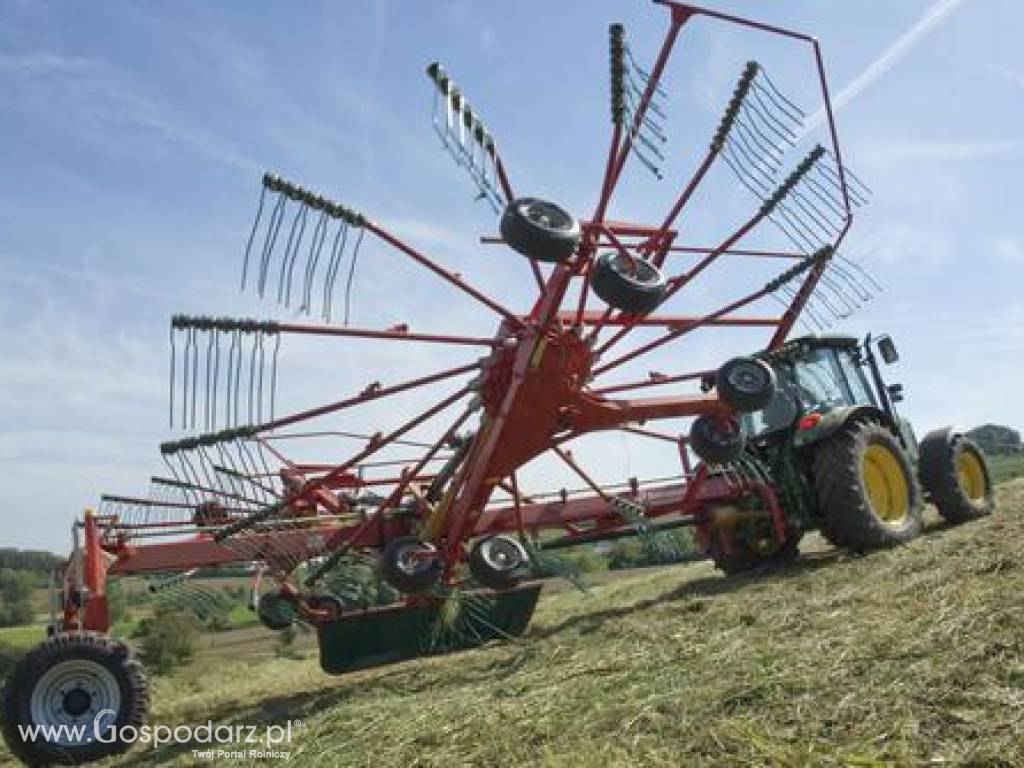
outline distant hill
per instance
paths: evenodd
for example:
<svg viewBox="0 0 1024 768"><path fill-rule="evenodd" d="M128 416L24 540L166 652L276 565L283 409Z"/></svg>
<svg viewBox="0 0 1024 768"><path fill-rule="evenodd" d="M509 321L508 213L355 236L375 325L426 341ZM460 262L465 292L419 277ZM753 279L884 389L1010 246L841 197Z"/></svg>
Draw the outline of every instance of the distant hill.
<svg viewBox="0 0 1024 768"><path fill-rule="evenodd" d="M1018 431L1006 426L993 424L986 424L968 431L968 436L977 443L985 452L993 454L1024 452L1024 446L1021 441L1021 436Z"/></svg>
<svg viewBox="0 0 1024 768"><path fill-rule="evenodd" d="M47 573L52 569L63 563L66 559L50 552L37 550L22 550L14 548L0 548L0 569L8 569L41 573Z"/></svg>

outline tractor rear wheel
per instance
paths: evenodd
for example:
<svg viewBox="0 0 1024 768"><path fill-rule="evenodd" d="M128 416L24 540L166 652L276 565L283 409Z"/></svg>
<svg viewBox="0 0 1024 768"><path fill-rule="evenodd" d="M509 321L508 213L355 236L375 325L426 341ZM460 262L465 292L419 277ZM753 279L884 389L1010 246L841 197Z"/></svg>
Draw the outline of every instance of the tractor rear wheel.
<svg viewBox="0 0 1024 768"><path fill-rule="evenodd" d="M919 450L919 470L921 482L929 498L936 506L940 514L951 523L960 523L988 515L994 510L994 495L990 472L984 455L979 447L968 438L944 429L929 433L921 442Z"/></svg>
<svg viewBox="0 0 1024 768"><path fill-rule="evenodd" d="M126 751L133 743L121 737L128 728L137 729L143 725L149 702L148 686L142 667L125 644L94 632L59 633L34 647L14 666L6 682L0 708L3 738L12 753L29 765L76 764L91 762ZM34 727L50 731L49 735L30 736L25 732Z"/></svg>
<svg viewBox="0 0 1024 768"><path fill-rule="evenodd" d="M861 551L904 543L919 535L922 523L922 494L908 457L891 431L877 421L860 421L850 424L818 445L813 460L813 474L818 506L824 518L822 533L831 543L855 551Z"/></svg>

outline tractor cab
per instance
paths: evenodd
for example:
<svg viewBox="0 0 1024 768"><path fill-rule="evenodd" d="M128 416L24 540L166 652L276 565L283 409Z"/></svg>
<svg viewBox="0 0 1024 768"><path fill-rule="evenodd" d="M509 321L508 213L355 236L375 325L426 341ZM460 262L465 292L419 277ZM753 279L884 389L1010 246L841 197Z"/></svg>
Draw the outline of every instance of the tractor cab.
<svg viewBox="0 0 1024 768"><path fill-rule="evenodd" d="M763 443L795 431L797 445L807 444L825 436L853 416L872 412L896 428L906 451L916 454L916 442L910 425L898 417L894 405L902 400L902 384L886 385L880 371L878 357L888 365L898 360L898 354L891 338L887 334L873 339L870 334L861 342L855 337L840 335L811 335L796 339L775 350L762 353L760 357L772 367L776 378L776 389L773 398L763 410L743 415L745 431L751 441Z"/></svg>

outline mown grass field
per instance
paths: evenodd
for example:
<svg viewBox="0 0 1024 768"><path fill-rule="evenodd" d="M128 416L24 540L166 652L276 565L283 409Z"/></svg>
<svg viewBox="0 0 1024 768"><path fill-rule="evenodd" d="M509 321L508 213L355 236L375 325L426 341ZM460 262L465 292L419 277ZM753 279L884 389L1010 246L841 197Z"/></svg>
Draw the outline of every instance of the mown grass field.
<svg viewBox="0 0 1024 768"><path fill-rule="evenodd" d="M528 634L521 641L337 677L322 675L315 661L202 653L193 666L154 681L154 719L170 725L208 721L262 725L300 719L290 764L305 766L680 766L1024 765L1024 479L999 488L1000 512L985 520L950 529L932 514L926 534L904 548L858 557L836 552L812 536L798 565L781 572L725 579L704 562L642 571L596 586L589 595L563 590L543 600ZM109 764L129 766L208 764L185 747L137 751ZM254 760L230 761L232 765L259 764Z"/></svg>

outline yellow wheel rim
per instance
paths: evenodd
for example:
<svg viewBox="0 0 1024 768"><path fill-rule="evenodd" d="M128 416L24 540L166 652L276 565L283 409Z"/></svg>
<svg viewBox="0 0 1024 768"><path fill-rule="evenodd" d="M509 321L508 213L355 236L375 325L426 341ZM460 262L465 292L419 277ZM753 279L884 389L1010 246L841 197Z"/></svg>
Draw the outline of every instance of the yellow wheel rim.
<svg viewBox="0 0 1024 768"><path fill-rule="evenodd" d="M984 469L979 458L973 451L963 450L960 454L957 461L957 480L962 491L970 501L975 502L982 501L986 497L988 490Z"/></svg>
<svg viewBox="0 0 1024 768"><path fill-rule="evenodd" d="M903 466L898 457L889 447L879 444L871 444L866 450L862 459L862 472L870 506L875 516L886 523L894 526L902 524L908 516L910 504L909 484Z"/></svg>

